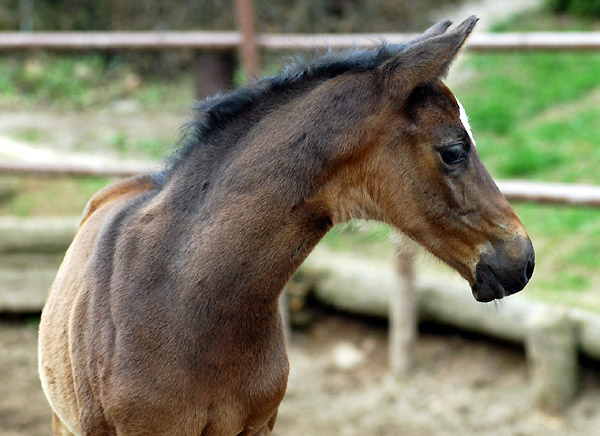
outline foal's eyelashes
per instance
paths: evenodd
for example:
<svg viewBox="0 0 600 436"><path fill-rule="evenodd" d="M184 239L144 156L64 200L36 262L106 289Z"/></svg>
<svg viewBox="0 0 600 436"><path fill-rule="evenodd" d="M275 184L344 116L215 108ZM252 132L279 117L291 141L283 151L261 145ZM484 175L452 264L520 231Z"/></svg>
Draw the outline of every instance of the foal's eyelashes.
<svg viewBox="0 0 600 436"><path fill-rule="evenodd" d="M451 166L456 166L466 160L468 156L468 147L465 143L457 143L446 146L438 150L443 161L446 165Z"/></svg>

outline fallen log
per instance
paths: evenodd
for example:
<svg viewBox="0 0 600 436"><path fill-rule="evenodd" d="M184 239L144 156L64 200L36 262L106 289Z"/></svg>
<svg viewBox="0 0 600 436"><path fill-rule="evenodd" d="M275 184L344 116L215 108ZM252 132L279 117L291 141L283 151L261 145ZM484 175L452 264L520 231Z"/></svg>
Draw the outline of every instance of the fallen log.
<svg viewBox="0 0 600 436"><path fill-rule="evenodd" d="M514 295L494 303L484 304L476 302L467 283L460 277L418 274L416 280L418 320L431 321L490 336L513 343L525 344L532 316L542 311L549 315L565 316L575 324L578 333L577 338L578 348L587 356L600 360L600 314L573 308L561 308L531 299L526 292ZM322 303L347 312L384 318L388 317L390 297L400 287L400 279L392 265L343 253L333 252L323 246L318 246L300 268L301 273L308 277L313 285L316 298Z"/></svg>
<svg viewBox="0 0 600 436"><path fill-rule="evenodd" d="M76 232L79 222L79 218L75 217L34 217L30 218L12 217L0 217L0 254L13 253L64 253L70 244Z"/></svg>

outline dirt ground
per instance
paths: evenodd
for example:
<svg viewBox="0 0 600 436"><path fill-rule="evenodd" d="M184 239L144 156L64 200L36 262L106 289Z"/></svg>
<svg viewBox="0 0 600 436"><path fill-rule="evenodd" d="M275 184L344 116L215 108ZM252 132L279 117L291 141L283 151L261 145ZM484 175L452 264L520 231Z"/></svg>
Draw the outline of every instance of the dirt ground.
<svg viewBox="0 0 600 436"><path fill-rule="evenodd" d="M328 315L301 332L295 331L289 348L291 371L287 396L281 406L275 434L281 436L356 436L360 435L453 436L486 435L494 436L585 435L600 435L600 372L587 367L582 375L580 396L562 417L549 416L537 411L533 405L523 353L519 349L439 330L422 332L416 351L416 367L412 376L403 382L393 381L386 373L386 341L385 326L338 315ZM33 436L50 435L50 412L40 388L36 371L36 323L0 321L0 436Z"/></svg>

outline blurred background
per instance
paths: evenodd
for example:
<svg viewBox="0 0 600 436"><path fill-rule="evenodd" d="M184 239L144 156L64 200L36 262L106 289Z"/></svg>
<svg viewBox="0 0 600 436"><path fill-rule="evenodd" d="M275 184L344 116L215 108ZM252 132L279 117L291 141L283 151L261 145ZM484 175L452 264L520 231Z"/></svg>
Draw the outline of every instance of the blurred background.
<svg viewBox="0 0 600 436"><path fill-rule="evenodd" d="M250 25L261 34L412 34L447 16L458 22L474 13L481 18L468 48L454 67L447 81L468 113L481 158L495 179L519 181L512 203L534 242L537 258L535 275L523 294L493 305L475 304L468 288L457 275L379 223L354 222L334 228L288 286L284 308L289 325L290 385L279 415L275 435L600 435L600 193L600 91L600 4L600 0L445 1L441 0L253 0ZM194 100L248 83L248 74L271 75L301 50L289 46L279 49L256 48L257 72L242 61L249 47L235 42L226 47L50 47L22 39L42 32L137 31L218 31L225 40L245 26L238 1L97 0L1 0L0 11L0 381L0 435L50 435L50 411L39 386L36 370L37 325L44 298L86 203L96 191L124 175L153 167L172 151ZM586 37L568 48L489 49L489 41L525 33L538 36L538 41L570 41L573 34ZM393 319L410 310L416 321L404 327Z"/></svg>

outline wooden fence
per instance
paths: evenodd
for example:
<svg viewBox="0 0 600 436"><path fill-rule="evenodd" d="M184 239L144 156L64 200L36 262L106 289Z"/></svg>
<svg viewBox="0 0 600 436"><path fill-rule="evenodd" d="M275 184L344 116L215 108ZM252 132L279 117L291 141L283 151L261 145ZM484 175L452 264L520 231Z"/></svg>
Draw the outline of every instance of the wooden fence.
<svg viewBox="0 0 600 436"><path fill-rule="evenodd" d="M511 181L497 180L498 187L509 200L542 204L590 207L600 207L600 186L577 184L568 184L522 181ZM18 175L40 175L56 177L64 176L83 177L93 176L124 177L132 176L143 172L155 170L160 168L159 163L153 164L93 164L88 165L78 164L38 164L0 161L0 173Z"/></svg>
<svg viewBox="0 0 600 436"><path fill-rule="evenodd" d="M93 32L0 32L0 50L7 51L38 49L51 50L158 50L177 49L200 50L235 50L244 42L241 32L232 31L212 32L193 31L181 32L170 31L132 32ZM467 42L467 48L472 51L529 51L533 50L564 51L600 50L600 32L531 32L529 33L474 33ZM370 47L382 40L392 43L400 43L412 40L418 34L378 34L259 34L255 36L257 48L274 51L305 50L333 48Z"/></svg>
<svg viewBox="0 0 600 436"><path fill-rule="evenodd" d="M177 32L169 31L131 32L0 32L0 51L30 50L34 49L87 51L92 50L190 50L194 52L194 61L196 96L201 99L213 95L219 90L233 87L235 50L239 51L240 64L247 77L257 77L259 73L259 50L282 51L358 47L369 47L383 40L392 43L406 42L418 35L412 34L317 34L309 35L287 34L256 34L252 17L247 12L246 0L238 0L241 32L203 32L199 31ZM527 33L474 34L467 42L467 48L472 51L531 51L535 50L566 51L600 50L600 32L533 32Z"/></svg>

